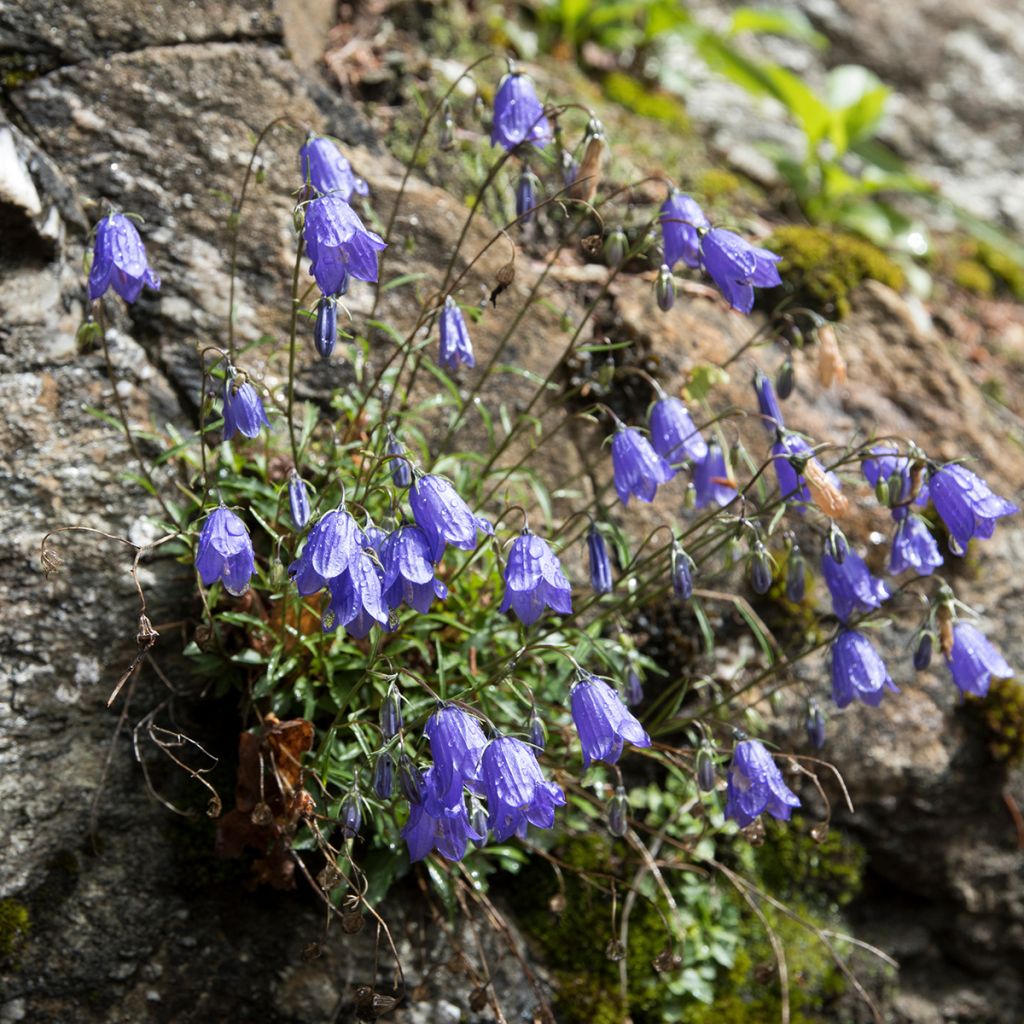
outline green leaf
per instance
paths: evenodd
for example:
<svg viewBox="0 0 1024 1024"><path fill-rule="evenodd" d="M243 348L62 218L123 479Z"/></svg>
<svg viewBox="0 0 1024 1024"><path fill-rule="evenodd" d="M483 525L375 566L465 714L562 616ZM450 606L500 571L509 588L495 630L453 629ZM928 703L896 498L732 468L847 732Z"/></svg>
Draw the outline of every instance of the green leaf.
<svg viewBox="0 0 1024 1024"><path fill-rule="evenodd" d="M816 31L808 18L799 10L741 7L734 12L728 30L729 35L750 32L777 35L809 43L819 49L825 49L828 45L828 38Z"/></svg>

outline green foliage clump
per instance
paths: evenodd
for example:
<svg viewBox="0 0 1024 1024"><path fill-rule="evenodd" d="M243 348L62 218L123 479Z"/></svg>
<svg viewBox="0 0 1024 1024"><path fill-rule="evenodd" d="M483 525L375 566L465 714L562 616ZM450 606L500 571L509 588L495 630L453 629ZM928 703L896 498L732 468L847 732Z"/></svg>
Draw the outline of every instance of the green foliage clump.
<svg viewBox="0 0 1024 1024"><path fill-rule="evenodd" d="M677 99L665 92L653 89L636 78L623 72L613 71L606 76L603 81L604 92L608 98L636 114L662 123L680 132L690 132L690 121L683 104Z"/></svg>
<svg viewBox="0 0 1024 1024"><path fill-rule="evenodd" d="M30 931L30 917L28 909L17 900L10 898L0 901L0 965L15 960Z"/></svg>
<svg viewBox="0 0 1024 1024"><path fill-rule="evenodd" d="M988 694L982 701L978 702L982 717L989 731L989 748L992 755L998 762L1019 763L1024 759L1024 687L1015 678L1005 679L993 679Z"/></svg>
<svg viewBox="0 0 1024 1024"><path fill-rule="evenodd" d="M965 259L957 262L952 269L952 277L955 283L960 287L975 294L986 297L990 296L995 292L996 282L994 277L987 267L975 259Z"/></svg>
<svg viewBox="0 0 1024 1024"><path fill-rule="evenodd" d="M720 168L709 168L699 175L696 182L696 190L698 194L704 197L707 202L712 203L720 199L734 197L741 194L749 189L749 183L733 172Z"/></svg>
<svg viewBox="0 0 1024 1024"><path fill-rule="evenodd" d="M866 279L876 280L898 291L905 286L905 278L902 269L873 244L856 236L826 228L794 225L780 228L763 244L784 258L779 268L784 284L795 293L798 302L834 319L841 319L850 312L848 294Z"/></svg>
<svg viewBox="0 0 1024 1024"><path fill-rule="evenodd" d="M977 242L975 259L1018 300L1024 300L1024 267L1011 256L998 248L985 242Z"/></svg>

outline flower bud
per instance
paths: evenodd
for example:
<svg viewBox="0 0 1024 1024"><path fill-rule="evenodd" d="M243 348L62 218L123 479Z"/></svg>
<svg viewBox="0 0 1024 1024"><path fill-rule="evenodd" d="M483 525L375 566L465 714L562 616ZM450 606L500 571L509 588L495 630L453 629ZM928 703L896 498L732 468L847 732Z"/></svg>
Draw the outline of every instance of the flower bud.
<svg viewBox="0 0 1024 1024"><path fill-rule="evenodd" d="M337 338L337 308L336 301L332 298L324 296L320 299L317 305L315 328L315 342L316 350L323 359L328 359L335 349Z"/></svg>
<svg viewBox="0 0 1024 1024"><path fill-rule="evenodd" d="M777 398L781 400L787 399L793 393L795 382L795 368L791 357L787 357L781 365L777 372L775 384L775 390Z"/></svg>
<svg viewBox="0 0 1024 1024"><path fill-rule="evenodd" d="M529 730L530 734L530 742L536 749L541 751L545 749L546 741L544 726L535 710L531 717Z"/></svg>
<svg viewBox="0 0 1024 1024"><path fill-rule="evenodd" d="M691 482L689 482L684 493L683 504L683 508L688 511L693 510L696 504L696 486Z"/></svg>
<svg viewBox="0 0 1024 1024"><path fill-rule="evenodd" d="M618 267L624 262L629 250L629 243L625 232L620 228L614 228L607 236L604 242L603 251L606 264L610 267Z"/></svg>
<svg viewBox="0 0 1024 1024"><path fill-rule="evenodd" d="M820 750L824 747L826 740L826 717L816 701L810 701L805 722L805 730L810 743L816 750Z"/></svg>
<svg viewBox="0 0 1024 1024"><path fill-rule="evenodd" d="M642 702L644 695L642 683L639 675L635 669L631 668L627 671L626 686L626 702L628 706L632 707L636 706Z"/></svg>
<svg viewBox="0 0 1024 1024"><path fill-rule="evenodd" d="M101 337L101 329L99 324L90 316L85 319L79 327L76 333L76 342L79 350L84 352L92 349L99 341Z"/></svg>
<svg viewBox="0 0 1024 1024"><path fill-rule="evenodd" d="M839 529L833 525L826 540L826 548L829 554L838 565L842 565L849 550L849 546L845 537Z"/></svg>
<svg viewBox="0 0 1024 1024"><path fill-rule="evenodd" d="M936 614L936 622L938 626L939 648L945 658L951 657L954 640L953 623L953 609L951 600L944 600L939 604Z"/></svg>
<svg viewBox="0 0 1024 1024"><path fill-rule="evenodd" d="M887 481L887 500L885 503L891 508L901 504L904 499L905 479L901 473L892 473Z"/></svg>
<svg viewBox="0 0 1024 1024"><path fill-rule="evenodd" d="M608 553L606 544L596 525L592 525L588 534L589 573L592 587L596 594L603 594L610 593L613 588L610 559Z"/></svg>
<svg viewBox="0 0 1024 1024"><path fill-rule="evenodd" d="M754 546L750 564L751 584L755 592L761 595L765 594L770 590L772 583L772 570L770 557L766 549L761 541L757 541Z"/></svg>
<svg viewBox="0 0 1024 1024"><path fill-rule="evenodd" d="M378 758L375 766L373 780L373 788L376 795L382 800L389 800L393 791L394 762L390 754L382 753Z"/></svg>
<svg viewBox="0 0 1024 1024"><path fill-rule="evenodd" d="M488 830L488 818L487 811L477 798L474 795L471 799L470 819L473 830L482 837L480 840L473 840L475 846L482 848L486 845Z"/></svg>
<svg viewBox="0 0 1024 1024"><path fill-rule="evenodd" d="M310 516L309 499L305 484L294 468L289 475L289 501L291 518L296 528L301 530L308 523Z"/></svg>
<svg viewBox="0 0 1024 1024"><path fill-rule="evenodd" d="M342 803L340 816L343 837L347 839L353 839L358 835L361 825L361 813L359 799L355 793L350 793Z"/></svg>
<svg viewBox="0 0 1024 1024"><path fill-rule="evenodd" d="M439 135L439 146L441 150L446 151L451 149L454 145L454 123L450 101L445 99L442 108Z"/></svg>
<svg viewBox="0 0 1024 1024"><path fill-rule="evenodd" d="M671 552L671 574L673 590L676 596L683 601L689 600L693 593L692 570L692 561L677 541L673 545Z"/></svg>
<svg viewBox="0 0 1024 1024"><path fill-rule="evenodd" d="M560 317L559 324L560 330L564 333L570 333L574 328L575 324L571 313L568 310L564 310Z"/></svg>
<svg viewBox="0 0 1024 1024"><path fill-rule="evenodd" d="M913 665L916 671L922 671L928 668L931 662L933 647L933 635L930 631L922 633L914 651L913 658Z"/></svg>
<svg viewBox="0 0 1024 1024"><path fill-rule="evenodd" d="M406 453L405 447L389 429L387 439L387 454L392 457L389 460L392 479L396 487L407 488L412 484L412 472L408 459L404 457Z"/></svg>
<svg viewBox="0 0 1024 1024"><path fill-rule="evenodd" d="M890 507L892 498L889 485L889 480L879 476L874 489L876 499L881 506Z"/></svg>
<svg viewBox="0 0 1024 1024"><path fill-rule="evenodd" d="M601 388L607 390L613 382L616 369L615 361L613 356L609 355L605 360L597 374L597 382Z"/></svg>
<svg viewBox="0 0 1024 1024"><path fill-rule="evenodd" d="M409 756L403 753L399 761L398 776L399 786L403 794L411 804L419 804L423 797L423 775Z"/></svg>
<svg viewBox="0 0 1024 1024"><path fill-rule="evenodd" d="M674 279L670 268L663 263L658 273L655 289L657 303L660 309L667 312L675 305L675 290Z"/></svg>
<svg viewBox="0 0 1024 1024"><path fill-rule="evenodd" d="M625 836L628 830L628 819L629 807L624 788L620 786L616 790L615 794L609 803L607 809L607 817L608 829L612 836L619 838Z"/></svg>
<svg viewBox="0 0 1024 1024"><path fill-rule="evenodd" d="M786 599L794 604L801 604L804 600L806 589L806 563L800 549L795 543L791 549L787 565L786 584Z"/></svg>
<svg viewBox="0 0 1024 1024"><path fill-rule="evenodd" d="M399 733L403 726L400 698L397 688L392 683L380 708L379 718L381 730L385 739L389 740Z"/></svg>
<svg viewBox="0 0 1024 1024"><path fill-rule="evenodd" d="M716 785L716 769L711 750L704 744L697 752L696 761L696 771L698 787L702 792L712 792Z"/></svg>
<svg viewBox="0 0 1024 1024"><path fill-rule="evenodd" d="M524 224L529 222L532 218L532 212L535 206L535 192L534 187L535 177L528 169L524 169L520 177L516 188L515 199L516 216Z"/></svg>

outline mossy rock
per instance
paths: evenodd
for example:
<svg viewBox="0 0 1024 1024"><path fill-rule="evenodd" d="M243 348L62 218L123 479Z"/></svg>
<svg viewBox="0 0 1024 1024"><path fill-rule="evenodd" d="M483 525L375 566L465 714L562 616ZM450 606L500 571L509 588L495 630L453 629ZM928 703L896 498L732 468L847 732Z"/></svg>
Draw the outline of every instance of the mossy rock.
<svg viewBox="0 0 1024 1024"><path fill-rule="evenodd" d="M992 680L989 691L984 699L970 702L977 707L989 733L989 748L994 760L1014 764L1024 761L1024 686L1014 678Z"/></svg>
<svg viewBox="0 0 1024 1024"><path fill-rule="evenodd" d="M808 307L831 319L841 319L849 313L849 293L867 279L876 280L898 291L905 287L905 278L902 269L883 252L871 243L859 237L822 227L794 225L778 229L763 245L783 258L779 270L785 286L794 296L798 305ZM770 297L773 293L768 292L768 301L773 304L777 300Z"/></svg>
<svg viewBox="0 0 1024 1024"><path fill-rule="evenodd" d="M603 78L603 89L606 97L636 114L659 122L680 132L690 133L690 120L682 103L670 94L653 88L632 76L620 71L613 71Z"/></svg>

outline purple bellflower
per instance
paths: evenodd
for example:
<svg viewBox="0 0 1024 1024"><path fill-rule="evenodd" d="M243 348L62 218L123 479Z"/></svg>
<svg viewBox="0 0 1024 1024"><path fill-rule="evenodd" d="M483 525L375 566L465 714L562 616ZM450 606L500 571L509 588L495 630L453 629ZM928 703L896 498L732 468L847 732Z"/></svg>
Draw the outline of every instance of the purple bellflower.
<svg viewBox="0 0 1024 1024"><path fill-rule="evenodd" d="M926 523L918 516L909 512L906 508L893 509L893 517L897 522L891 545L889 572L895 576L909 569L913 569L918 575L927 576L944 563L937 544Z"/></svg>
<svg viewBox="0 0 1024 1024"><path fill-rule="evenodd" d="M312 199L305 208L304 237L307 254L311 261L311 272L323 295L330 296L343 292L350 276L362 281L376 282L378 275L378 253L386 248L386 243L377 234L366 229L359 217L344 199L332 194Z"/></svg>
<svg viewBox="0 0 1024 1024"><path fill-rule="evenodd" d="M493 535L493 527L486 519L474 515L468 506L446 479L435 475L422 475L414 482L409 491L409 498L414 518L428 540L432 560L436 565L443 557L446 543L463 550L471 550L476 547L478 530L488 535Z"/></svg>
<svg viewBox="0 0 1024 1024"><path fill-rule="evenodd" d="M1009 679L1015 674L1002 655L976 626L967 622L956 622L953 627L953 643L951 651L946 659L956 685L963 694L970 693L983 698L988 692L992 678Z"/></svg>
<svg viewBox="0 0 1024 1024"><path fill-rule="evenodd" d="M994 493L984 480L962 465L947 464L931 475L929 483L932 503L950 532L950 549L957 555L964 555L970 540L974 538L987 539L993 535L997 519L1019 511L1017 506Z"/></svg>
<svg viewBox="0 0 1024 1024"><path fill-rule="evenodd" d="M454 706L448 705L434 712L424 727L424 733L429 738L434 765L429 773L431 785L427 787L427 796L424 802L432 813L436 809L451 807L461 801L463 788L468 785L474 788L479 781L481 756L488 742L478 719Z"/></svg>
<svg viewBox="0 0 1024 1024"><path fill-rule="evenodd" d="M366 636L375 623L387 627L389 623L389 612L383 600L381 573L377 561L361 547L352 558L346 571L328 581L330 600L322 618L322 629L328 634L343 625L351 636L360 639Z"/></svg>
<svg viewBox="0 0 1024 1024"><path fill-rule="evenodd" d="M389 460L392 479L395 486L401 488L408 488L412 482L412 470L408 458L402 457L406 455L406 448L393 433L389 427L387 439L387 454L392 457Z"/></svg>
<svg viewBox="0 0 1024 1024"><path fill-rule="evenodd" d="M592 588L597 595L611 593L613 586L610 559L605 541L596 525L592 524L587 537L589 561L589 571Z"/></svg>
<svg viewBox="0 0 1024 1024"><path fill-rule="evenodd" d="M512 71L503 77L495 97L491 138L492 145L499 144L510 152L525 141L543 149L552 139L551 127L531 81L527 75L517 71Z"/></svg>
<svg viewBox="0 0 1024 1024"><path fill-rule="evenodd" d="M666 460L654 450L649 441L636 429L620 426L612 440L612 455L615 486L621 501L628 506L630 496L635 496L645 502L653 501L659 485L668 482L676 474Z"/></svg>
<svg viewBox="0 0 1024 1024"><path fill-rule="evenodd" d="M910 497L912 460L908 457L900 454L895 447L887 445L878 445L871 449L872 455L862 461L862 472L872 487L877 487L880 481L888 481L895 475L903 480L898 499L901 503L907 503ZM914 500L915 504L922 506L928 503L929 493L928 483L921 483L919 491Z"/></svg>
<svg viewBox="0 0 1024 1024"><path fill-rule="evenodd" d="M752 310L754 301L754 287L773 287L782 284L776 265L782 258L766 249L752 246L738 235L728 230L715 228L705 232L700 243L701 259L704 267L720 289L732 308L746 314Z"/></svg>
<svg viewBox="0 0 1024 1024"><path fill-rule="evenodd" d="M392 609L398 608L403 602L420 613L428 612L435 598L443 600L449 595L446 585L435 577L429 541L419 526L409 524L397 527L384 541L379 551L384 573L382 584L385 603Z"/></svg>
<svg viewBox="0 0 1024 1024"><path fill-rule="evenodd" d="M833 697L838 707L843 708L856 699L867 705L874 707L879 705L886 689L895 692L899 692L892 680L881 656L864 634L853 630L842 629L830 647L830 661Z"/></svg>
<svg viewBox="0 0 1024 1024"><path fill-rule="evenodd" d="M524 169L517 183L515 194L515 205L516 215L522 224L528 223L532 218L536 202L535 194L536 178L528 169Z"/></svg>
<svg viewBox="0 0 1024 1024"><path fill-rule="evenodd" d="M354 174L349 162L333 139L323 136L318 136L311 133L300 150L300 168L304 182L308 183L320 195L332 194L348 202L353 194L368 195L367 183Z"/></svg>
<svg viewBox="0 0 1024 1024"><path fill-rule="evenodd" d="M289 574L294 580L301 595L308 596L317 592L328 582L344 574L361 549L361 532L348 512L340 508L325 513L311 530L300 557L289 566Z"/></svg>
<svg viewBox="0 0 1024 1024"><path fill-rule="evenodd" d="M324 296L317 302L314 330L314 341L317 352L324 360L329 359L336 346L337 340L337 302L333 296Z"/></svg>
<svg viewBox="0 0 1024 1024"><path fill-rule="evenodd" d="M462 311L450 295L446 299L440 316L438 364L449 373L455 371L461 364L471 368L475 367L475 360L471 341Z"/></svg>
<svg viewBox="0 0 1024 1024"><path fill-rule="evenodd" d="M676 190L665 201L660 209L659 218L662 233L664 253L664 263L671 268L681 260L688 266L695 269L700 266L699 247L699 230L707 229L710 225L699 205L689 196Z"/></svg>
<svg viewBox="0 0 1024 1024"><path fill-rule="evenodd" d="M134 303L139 297L144 286L156 291L160 290L160 278L149 268L145 249L135 224L122 213L112 213L99 222L96 229L93 255L88 284L89 300L96 300L103 296L110 287L127 303Z"/></svg>
<svg viewBox="0 0 1024 1024"><path fill-rule="evenodd" d="M255 569L253 546L244 523L237 515L222 505L210 512L202 529L198 542L195 564L204 585L209 586L219 580L227 591L234 596L240 596L246 592Z"/></svg>
<svg viewBox="0 0 1024 1024"><path fill-rule="evenodd" d="M310 519L310 510L309 499L306 484L294 469L290 472L288 480L290 513L294 526L300 530L304 528Z"/></svg>
<svg viewBox="0 0 1024 1024"><path fill-rule="evenodd" d="M621 755L624 743L628 742L637 747L650 747L651 740L636 717L628 710L615 690L602 680L591 675L582 675L571 690L570 698L572 715L581 742L585 770L595 760L615 765Z"/></svg>
<svg viewBox="0 0 1024 1024"><path fill-rule="evenodd" d="M410 805L410 817L400 833L408 845L410 861L414 863L424 859L435 849L448 860L458 861L464 857L470 841L482 843L486 836L474 829L461 797L455 806L429 809L425 803ZM433 768L425 774L430 775Z"/></svg>
<svg viewBox="0 0 1024 1024"><path fill-rule="evenodd" d="M780 820L789 820L793 808L801 806L799 798L786 786L781 772L767 749L758 740L745 740L737 744L729 771L725 815L734 820L742 827L748 826L765 811Z"/></svg>
<svg viewBox="0 0 1024 1024"><path fill-rule="evenodd" d="M722 449L717 441L713 440L708 444L708 455L694 466L693 481L696 494L695 508L703 508L713 503L722 506L728 505L736 496L737 492L728 472Z"/></svg>
<svg viewBox="0 0 1024 1024"><path fill-rule="evenodd" d="M511 609L525 626L532 625L543 613L545 606L561 614L571 614L571 586L562 569L558 558L545 541L525 528L521 535L514 540L511 546L504 575L506 588L500 611L505 612Z"/></svg>
<svg viewBox="0 0 1024 1024"><path fill-rule="evenodd" d="M706 457L708 449L706 442L697 429L684 403L676 397L663 396L653 405L650 415L650 439L655 451L673 467L687 459L697 463Z"/></svg>
<svg viewBox="0 0 1024 1024"><path fill-rule="evenodd" d="M759 368L755 370L753 383L763 424L770 433L786 430L782 412L771 380Z"/></svg>
<svg viewBox="0 0 1024 1024"><path fill-rule="evenodd" d="M512 737L499 737L490 742L483 754L481 762L481 778L488 805L488 823L496 842L503 842L515 834L525 838L528 824L547 829L553 827L555 806L564 806L566 800L561 788L545 779L534 753L529 746Z"/></svg>
<svg viewBox="0 0 1024 1024"><path fill-rule="evenodd" d="M253 385L247 381L239 383L238 379L232 372L225 382L223 397L223 432L224 440L229 440L239 433L250 439L258 437L264 426L270 426L261 398Z"/></svg>
<svg viewBox="0 0 1024 1024"><path fill-rule="evenodd" d="M798 473L790 461L791 457L808 458L814 457L812 447L798 434L780 434L772 446L772 460L779 486L780 495L788 502L810 502L810 494L802 475Z"/></svg>
<svg viewBox="0 0 1024 1024"><path fill-rule="evenodd" d="M823 576L830 593L835 614L844 624L855 612L866 612L880 607L882 603L891 596L885 583L872 575L862 558L851 550L847 550L842 562L838 562L826 548L822 557Z"/></svg>

